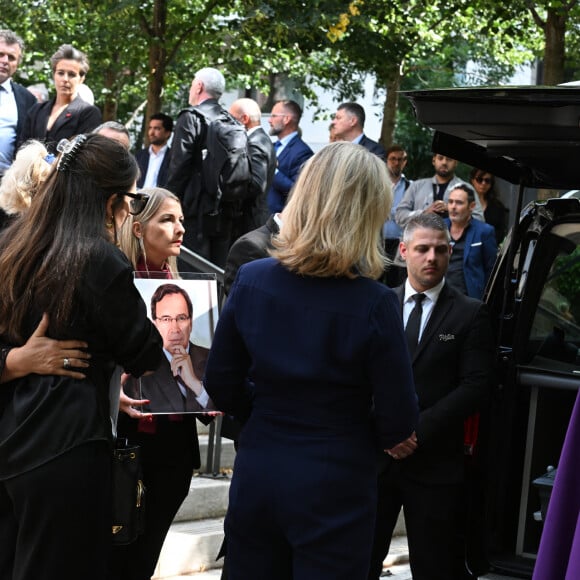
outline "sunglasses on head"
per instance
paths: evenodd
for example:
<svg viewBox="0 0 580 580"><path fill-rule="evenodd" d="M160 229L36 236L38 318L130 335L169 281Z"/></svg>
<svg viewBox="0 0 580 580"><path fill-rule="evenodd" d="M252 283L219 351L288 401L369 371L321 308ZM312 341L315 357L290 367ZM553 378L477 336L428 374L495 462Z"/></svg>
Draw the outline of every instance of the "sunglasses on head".
<svg viewBox="0 0 580 580"><path fill-rule="evenodd" d="M143 193L136 193L124 192L117 195L122 196L127 196L131 198L130 204L130 208L129 213L132 215L137 215L142 212L145 208L151 196Z"/></svg>
<svg viewBox="0 0 580 580"><path fill-rule="evenodd" d="M475 181L480 184L484 183L489 184L491 184L492 180L491 178L478 176L479 177L475 177Z"/></svg>

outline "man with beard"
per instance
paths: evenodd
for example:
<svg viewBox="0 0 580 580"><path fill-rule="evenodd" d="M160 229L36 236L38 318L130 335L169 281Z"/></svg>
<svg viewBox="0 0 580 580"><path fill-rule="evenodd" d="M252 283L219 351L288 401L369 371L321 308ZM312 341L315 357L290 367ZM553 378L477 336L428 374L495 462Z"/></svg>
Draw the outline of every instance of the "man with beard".
<svg viewBox="0 0 580 580"><path fill-rule="evenodd" d="M301 139L299 131L299 124L302 114L302 110L296 102L291 100L286 100L275 103L269 120L270 126L270 135L277 136L278 140L274 143L277 159L277 167L272 184L268 192L267 200L270 213L274 214L282 211L291 188L294 184L303 165L313 154L311 148Z"/></svg>
<svg viewBox="0 0 580 580"><path fill-rule="evenodd" d="M395 221L402 229L412 217L424 212L436 213L443 217L447 217L447 207L448 193L457 185L466 183L454 175L458 161L441 154L433 154L432 163L435 169L435 175L429 178L420 179L413 182L405 193L395 212ZM481 205L477 202L473 212L474 218L484 221Z"/></svg>
<svg viewBox="0 0 580 580"><path fill-rule="evenodd" d="M135 156L139 165L141 174L137 182L137 188L148 187L164 187L168 177L168 172L170 157L170 150L168 145L168 141L173 130L173 119L167 115L162 113L158 113L151 116L148 127L148 133L149 147L138 151Z"/></svg>

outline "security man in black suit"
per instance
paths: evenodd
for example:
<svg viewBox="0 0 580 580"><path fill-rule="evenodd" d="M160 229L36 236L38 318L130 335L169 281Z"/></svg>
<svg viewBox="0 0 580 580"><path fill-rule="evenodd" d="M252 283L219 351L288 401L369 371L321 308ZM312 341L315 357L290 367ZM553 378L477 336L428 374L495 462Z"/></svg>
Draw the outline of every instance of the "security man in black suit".
<svg viewBox="0 0 580 580"><path fill-rule="evenodd" d="M416 389L421 410L418 428L413 435L390 450L379 476L379 497L375 537L369 579L377 580L382 570L382 563L388 552L391 538L401 507L404 512L413 580L453 580L473 577L466 570L464 560L465 486L464 421L482 407L489 395L493 380L494 348L491 325L485 304L457 292L446 283L445 278L451 252L450 239L444 223L436 213L422 213L411 219L406 227L400 247L400 252L407 265L408 277L405 284L397 288L412 361Z"/></svg>

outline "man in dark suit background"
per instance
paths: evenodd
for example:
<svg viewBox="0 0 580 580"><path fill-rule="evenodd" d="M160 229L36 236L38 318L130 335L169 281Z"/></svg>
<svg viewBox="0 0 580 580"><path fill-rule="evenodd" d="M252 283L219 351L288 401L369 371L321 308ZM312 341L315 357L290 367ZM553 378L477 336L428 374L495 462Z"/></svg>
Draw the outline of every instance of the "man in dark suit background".
<svg viewBox="0 0 580 580"><path fill-rule="evenodd" d="M310 147L301 139L299 131L299 124L302 114L302 109L294 100L284 100L276 103L273 108L269 119L270 127L270 135L279 137L274 146L277 158L277 166L272 185L268 191L267 202L270 213L276 213L282 211L290 191L295 182L304 163L314 154Z"/></svg>
<svg viewBox="0 0 580 580"><path fill-rule="evenodd" d="M261 111L257 102L248 98L241 98L232 103L229 111L232 116L245 126L248 136L248 146L252 178L250 189L250 197L242 202L242 214L240 219L236 224L233 240L240 236L265 224L269 214L266 196L274 178L277 163L276 154L271 140L261 125Z"/></svg>
<svg viewBox="0 0 580 580"><path fill-rule="evenodd" d="M385 161L386 161L386 153L383 147L378 143L367 137L363 132L366 115L363 107L357 103L351 102L346 102L339 105L331 123L331 129L334 140L344 141L348 141L359 144Z"/></svg>
<svg viewBox="0 0 580 580"><path fill-rule="evenodd" d="M23 124L29 110L37 101L33 94L20 84L14 82L12 78L21 62L24 49L24 42L20 37L10 30L0 30L0 179L11 164L16 152L16 145L19 139Z"/></svg>
<svg viewBox="0 0 580 580"><path fill-rule="evenodd" d="M451 580L469 578L464 562L465 486L464 421L482 406L489 394L493 379L493 343L491 326L486 307L482 302L465 296L448 285L445 278L451 252L449 232L442 219L434 213L422 213L412 218L406 226L400 248L401 255L407 264L408 278L405 284L397 288L411 354L415 384L421 410L418 428L412 436L391 449L379 476L379 498L373 552L369 578L374 580L379 577L401 507L404 511L412 574L415 580Z"/></svg>
<svg viewBox="0 0 580 580"><path fill-rule="evenodd" d="M150 187L165 187L168 177L168 173L170 158L170 149L168 144L173 128L173 120L170 116L163 113L157 113L150 117L147 136L148 136L149 147L139 150L135 156L140 169L140 174L137 184L137 188Z"/></svg>

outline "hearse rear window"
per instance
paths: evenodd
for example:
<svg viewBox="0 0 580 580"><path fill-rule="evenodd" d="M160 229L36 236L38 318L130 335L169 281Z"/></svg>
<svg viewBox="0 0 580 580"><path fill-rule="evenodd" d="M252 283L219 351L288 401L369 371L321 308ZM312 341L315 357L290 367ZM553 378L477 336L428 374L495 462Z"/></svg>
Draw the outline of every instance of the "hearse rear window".
<svg viewBox="0 0 580 580"><path fill-rule="evenodd" d="M580 365L580 224L560 224L551 231L561 239L560 248L553 262L542 290L529 337L528 351L531 356L539 355L545 358L576 366Z"/></svg>

